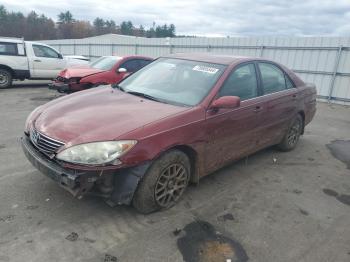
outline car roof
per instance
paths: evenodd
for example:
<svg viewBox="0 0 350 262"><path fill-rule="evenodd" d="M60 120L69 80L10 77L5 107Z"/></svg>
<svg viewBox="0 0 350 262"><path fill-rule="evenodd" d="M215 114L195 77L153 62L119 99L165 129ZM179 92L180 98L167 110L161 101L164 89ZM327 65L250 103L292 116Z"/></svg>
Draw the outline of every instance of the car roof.
<svg viewBox="0 0 350 262"><path fill-rule="evenodd" d="M174 54L168 55L163 57L180 59L198 61L217 64L229 65L247 61L259 60L261 58L253 57L238 56L226 55L213 54L203 53L177 53L179 54Z"/></svg>

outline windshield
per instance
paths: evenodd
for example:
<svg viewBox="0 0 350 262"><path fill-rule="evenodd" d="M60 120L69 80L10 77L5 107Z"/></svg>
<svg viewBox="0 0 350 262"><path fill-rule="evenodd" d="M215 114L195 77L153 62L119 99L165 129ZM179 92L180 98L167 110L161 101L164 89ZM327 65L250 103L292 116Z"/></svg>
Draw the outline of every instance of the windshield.
<svg viewBox="0 0 350 262"><path fill-rule="evenodd" d="M108 56L104 57L101 57L93 62L91 64L90 62L90 67L93 68L103 70L111 70L113 67L121 58L116 56Z"/></svg>
<svg viewBox="0 0 350 262"><path fill-rule="evenodd" d="M211 64L202 62L167 58L160 58L127 78L117 86L126 92L146 94L145 96L153 97L156 100L174 104L192 106L196 105L204 99L216 82L224 70L226 66L217 64Z"/></svg>

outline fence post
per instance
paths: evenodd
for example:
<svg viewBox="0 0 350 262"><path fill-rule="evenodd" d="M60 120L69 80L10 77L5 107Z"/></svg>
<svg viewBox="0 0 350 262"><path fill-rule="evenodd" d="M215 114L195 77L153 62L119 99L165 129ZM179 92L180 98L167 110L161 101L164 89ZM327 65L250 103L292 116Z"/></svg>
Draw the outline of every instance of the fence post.
<svg viewBox="0 0 350 262"><path fill-rule="evenodd" d="M111 44L111 55L113 56L114 51L114 47L112 43Z"/></svg>
<svg viewBox="0 0 350 262"><path fill-rule="evenodd" d="M262 45L260 47L260 52L259 56L262 57L263 57L263 52L265 47L266 46Z"/></svg>
<svg viewBox="0 0 350 262"><path fill-rule="evenodd" d="M90 61L91 59L91 45L89 42L88 47L88 54Z"/></svg>
<svg viewBox="0 0 350 262"><path fill-rule="evenodd" d="M173 54L173 50L174 46L172 44L170 45L169 46L169 50L170 54Z"/></svg>
<svg viewBox="0 0 350 262"><path fill-rule="evenodd" d="M343 50L343 46L339 46L338 49L336 58L332 75L332 77L329 90L328 99L329 104L331 99L332 99L332 95L334 87L335 81L338 71L339 64L341 56L342 50Z"/></svg>
<svg viewBox="0 0 350 262"><path fill-rule="evenodd" d="M76 55L76 44L74 41L73 46L73 55Z"/></svg>
<svg viewBox="0 0 350 262"><path fill-rule="evenodd" d="M207 48L207 52L211 52L211 45L208 45Z"/></svg>
<svg viewBox="0 0 350 262"><path fill-rule="evenodd" d="M138 44L135 44L135 55L139 54L138 53Z"/></svg>

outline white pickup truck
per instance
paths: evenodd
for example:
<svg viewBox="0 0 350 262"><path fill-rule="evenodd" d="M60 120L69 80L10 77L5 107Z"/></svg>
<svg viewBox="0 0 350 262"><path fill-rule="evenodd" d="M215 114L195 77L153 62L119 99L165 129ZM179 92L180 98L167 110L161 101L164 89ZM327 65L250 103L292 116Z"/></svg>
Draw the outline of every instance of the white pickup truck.
<svg viewBox="0 0 350 262"><path fill-rule="evenodd" d="M23 41L23 39L5 38L0 36L0 88L6 88L12 85L12 80L37 79L54 79L61 70L71 66L84 64L88 64L88 59L82 56L63 56L56 50L48 45L36 42Z"/></svg>

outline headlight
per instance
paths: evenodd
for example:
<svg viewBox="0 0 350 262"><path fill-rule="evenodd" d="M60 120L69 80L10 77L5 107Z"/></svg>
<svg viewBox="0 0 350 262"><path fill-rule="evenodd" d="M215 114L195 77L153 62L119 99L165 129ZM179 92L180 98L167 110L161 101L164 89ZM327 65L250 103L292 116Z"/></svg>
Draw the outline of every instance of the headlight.
<svg viewBox="0 0 350 262"><path fill-rule="evenodd" d="M138 142L134 140L123 140L120 141L95 142L77 145L66 149L61 152L57 155L57 159L73 163L91 165L99 165L109 163L113 161L112 165L121 163L116 159L129 151Z"/></svg>

